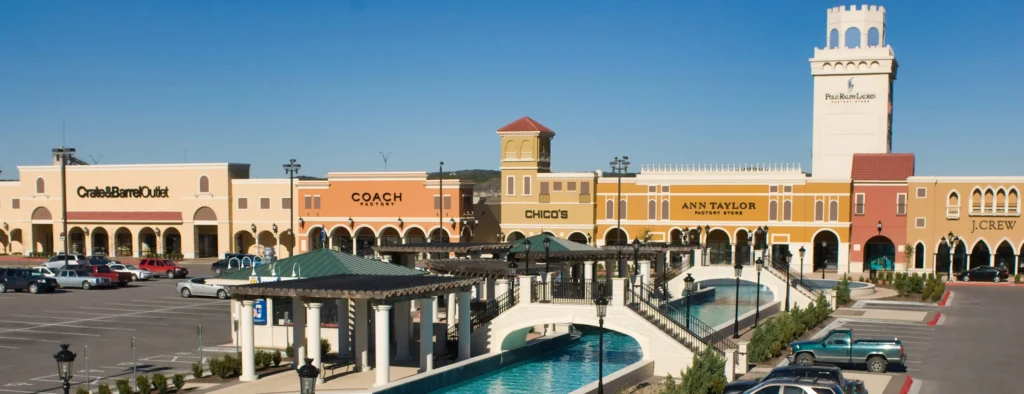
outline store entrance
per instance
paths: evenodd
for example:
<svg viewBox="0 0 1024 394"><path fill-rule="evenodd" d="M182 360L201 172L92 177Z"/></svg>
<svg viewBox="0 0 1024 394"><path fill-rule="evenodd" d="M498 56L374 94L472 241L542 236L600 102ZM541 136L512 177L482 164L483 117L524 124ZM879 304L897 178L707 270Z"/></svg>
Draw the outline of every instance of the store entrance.
<svg viewBox="0 0 1024 394"><path fill-rule="evenodd" d="M196 258L214 257L218 257L218 241L217 226L195 226L197 238Z"/></svg>

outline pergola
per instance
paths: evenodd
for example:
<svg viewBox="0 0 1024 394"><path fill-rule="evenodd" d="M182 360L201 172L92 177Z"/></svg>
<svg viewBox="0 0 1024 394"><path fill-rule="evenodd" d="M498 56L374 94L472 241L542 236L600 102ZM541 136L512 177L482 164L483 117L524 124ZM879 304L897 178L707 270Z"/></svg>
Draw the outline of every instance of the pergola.
<svg viewBox="0 0 1024 394"><path fill-rule="evenodd" d="M479 279L473 278L418 275L416 276L356 275L339 275L280 281L227 287L232 298L242 302L240 331L242 358L242 381L256 381L253 308L256 299L279 297L295 297L303 302L307 314L305 328L297 323L293 330L305 330L308 347L305 352L316 367L321 368L320 329L320 309L325 301L352 300L355 304L355 365L360 370L369 367L368 342L369 321L367 305L374 310L375 365L375 387L390 383L391 348L390 343L391 310L395 312L396 359L409 358L409 345L411 341L411 301L418 300L421 306L420 329L420 372L432 371L434 358L433 303L437 296L457 293L459 321L470 321L470 289ZM470 324L459 324L458 360L470 358ZM297 360L301 351L297 347Z"/></svg>

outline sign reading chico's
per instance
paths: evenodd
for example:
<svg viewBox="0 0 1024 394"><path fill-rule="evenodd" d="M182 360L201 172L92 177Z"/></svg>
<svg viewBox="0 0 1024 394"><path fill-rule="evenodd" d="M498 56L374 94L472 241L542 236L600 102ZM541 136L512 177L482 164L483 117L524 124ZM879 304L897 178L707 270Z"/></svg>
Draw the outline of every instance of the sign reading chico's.
<svg viewBox="0 0 1024 394"><path fill-rule="evenodd" d="M147 186L142 186L134 188L125 189L115 186L108 186L104 188L96 187L91 189L81 186L77 190L79 198L169 198L169 189L166 187L160 187L158 186L151 188Z"/></svg>
<svg viewBox="0 0 1024 394"><path fill-rule="evenodd" d="M401 202L402 198L402 193L396 193L387 192L383 193L372 193L366 192L362 193L354 192L351 195L351 200L358 203L362 206L392 206L396 202Z"/></svg>
<svg viewBox="0 0 1024 394"><path fill-rule="evenodd" d="M525 219L568 219L568 210L525 210Z"/></svg>

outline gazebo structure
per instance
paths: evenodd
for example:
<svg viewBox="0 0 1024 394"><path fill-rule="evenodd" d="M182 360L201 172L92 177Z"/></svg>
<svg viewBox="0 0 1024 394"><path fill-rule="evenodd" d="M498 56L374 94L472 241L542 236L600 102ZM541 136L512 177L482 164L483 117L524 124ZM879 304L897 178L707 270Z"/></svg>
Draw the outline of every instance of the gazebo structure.
<svg viewBox="0 0 1024 394"><path fill-rule="evenodd" d="M296 348L297 359L304 353L313 360L313 365L320 368L322 363L320 346L321 336L320 309L325 303L334 302L346 304L350 301L356 305L355 338L355 364L361 371L369 368L368 334L370 330L367 313L367 305L373 309L375 357L375 387L390 383L391 349L391 328L393 320L396 348L395 359L409 359L409 346L412 341L411 301L419 301L421 307L419 348L420 372L432 371L434 358L433 305L438 296L456 293L463 321L469 321L470 289L478 279L420 275L389 275L343 274L310 278L268 282L227 287L232 298L241 301L241 325L242 381L256 381L253 306L260 299L280 297L288 297L300 300L306 311L307 324L293 326L295 332L305 332L306 349ZM459 325L458 360L470 358L470 325Z"/></svg>

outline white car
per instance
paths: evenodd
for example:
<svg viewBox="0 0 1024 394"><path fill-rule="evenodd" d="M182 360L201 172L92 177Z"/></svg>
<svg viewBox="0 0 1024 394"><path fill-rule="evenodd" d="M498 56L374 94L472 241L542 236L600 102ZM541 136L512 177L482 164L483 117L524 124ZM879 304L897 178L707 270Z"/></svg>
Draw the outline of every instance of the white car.
<svg viewBox="0 0 1024 394"><path fill-rule="evenodd" d="M56 278L59 271L59 269L55 268L49 268L41 266L31 268L33 275L43 276L42 277Z"/></svg>
<svg viewBox="0 0 1024 394"><path fill-rule="evenodd" d="M216 297L220 299L225 299L229 298L228 292L222 285L206 283L206 281L214 278L208 277L200 277L178 282L176 288L177 292L184 298L189 298L193 296L201 296Z"/></svg>
<svg viewBox="0 0 1024 394"><path fill-rule="evenodd" d="M47 262L42 263L40 266L52 269L63 269L66 263L69 268L72 266L89 265L88 259L83 255L68 255L66 258L63 254L59 254L50 258Z"/></svg>
<svg viewBox="0 0 1024 394"><path fill-rule="evenodd" d="M135 266L130 264L125 264L115 263L108 266L112 271L117 272L121 272L128 273L132 275L132 281L143 281L151 279L153 277L153 273L149 271L140 269Z"/></svg>

